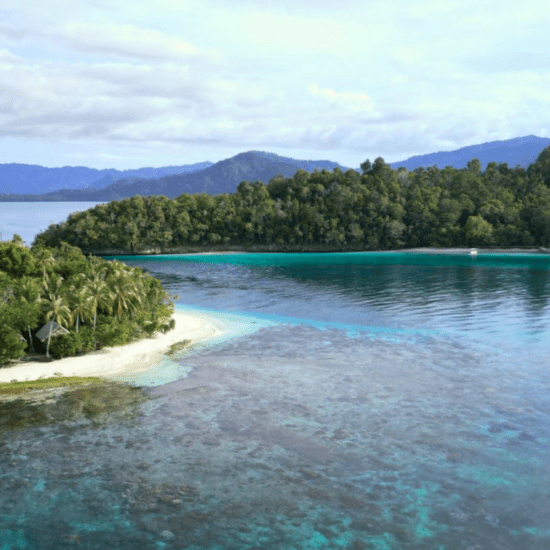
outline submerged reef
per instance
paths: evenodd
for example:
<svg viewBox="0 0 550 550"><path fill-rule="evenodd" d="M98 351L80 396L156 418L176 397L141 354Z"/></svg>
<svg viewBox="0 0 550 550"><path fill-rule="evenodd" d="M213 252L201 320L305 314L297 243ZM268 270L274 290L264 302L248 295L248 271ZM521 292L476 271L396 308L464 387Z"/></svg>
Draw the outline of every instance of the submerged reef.
<svg viewBox="0 0 550 550"><path fill-rule="evenodd" d="M99 379L76 387L72 386L47 387L20 393L8 393L0 394L0 430L31 426L46 425L66 421L88 420L96 424L102 424L117 418L124 418L135 417L139 412L139 405L149 399L144 388L114 381L104 381Z"/></svg>

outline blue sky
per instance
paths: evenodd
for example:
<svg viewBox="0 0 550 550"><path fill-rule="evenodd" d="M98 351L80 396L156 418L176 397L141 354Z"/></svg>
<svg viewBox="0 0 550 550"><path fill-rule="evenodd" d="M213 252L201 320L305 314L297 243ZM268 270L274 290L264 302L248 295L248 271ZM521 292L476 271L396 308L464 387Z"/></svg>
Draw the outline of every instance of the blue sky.
<svg viewBox="0 0 550 550"><path fill-rule="evenodd" d="M351 168L381 155L388 163L425 153L532 134L550 138L550 53L548 37L550 2L535 0L521 3L504 0L347 1L321 0L157 0L153 3L140 0L42 0L38 2L3 0L0 9L0 163L126 168L187 164L207 160L215 162L247 150L261 150L302 159L331 159Z"/></svg>

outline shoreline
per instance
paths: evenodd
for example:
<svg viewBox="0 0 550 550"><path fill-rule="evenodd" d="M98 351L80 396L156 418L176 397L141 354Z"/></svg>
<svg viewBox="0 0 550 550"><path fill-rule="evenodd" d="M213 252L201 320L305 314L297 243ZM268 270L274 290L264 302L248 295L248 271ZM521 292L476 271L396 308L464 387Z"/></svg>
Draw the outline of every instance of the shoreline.
<svg viewBox="0 0 550 550"><path fill-rule="evenodd" d="M461 254L468 255L473 249L482 254L513 254L520 255L524 254L543 255L550 255L550 248L538 247L483 248L467 247L425 247L384 250L359 250L355 249L341 250L326 250L313 248L305 249L298 247L293 250L288 249L274 250L269 247L256 247L240 250L231 249L227 250L214 250L190 251L186 249L177 250L173 249L164 251L159 249L133 252L117 250L87 251L86 253L106 258L115 257L151 257L174 256L215 256L269 254L291 255L300 254L321 254L364 253L368 254L391 253L424 254L442 254L457 255Z"/></svg>
<svg viewBox="0 0 550 550"><path fill-rule="evenodd" d="M120 346L112 347L106 347L98 351L75 357L69 357L49 362L31 362L10 367L0 368L0 383L15 381L23 382L58 376L69 377L73 376L84 377L90 377L95 376L105 378L145 371L157 363L166 355L171 345L187 340L191 341L190 345L219 336L226 331L224 325L213 317L206 314L192 314L176 311L172 317L176 323L175 328L165 334L157 333L153 336Z"/></svg>
<svg viewBox="0 0 550 550"><path fill-rule="evenodd" d="M350 251L349 253L361 252L370 253L392 252L399 253L428 254L470 254L474 249L477 253L488 254L542 254L540 255L550 254L550 249L545 249L541 247L537 248L467 248L453 247L447 248L425 247L419 248L368 251ZM221 255L244 254L260 254L264 252L242 251L244 252L231 251L215 252L211 252L186 253L178 255L186 256L193 255ZM297 252L273 252L281 254L294 254ZM341 252L327 251L327 254L339 253ZM302 252L305 253L318 253L316 252ZM343 251L345 254L347 251Z"/></svg>
<svg viewBox="0 0 550 550"><path fill-rule="evenodd" d="M541 247L535 248L470 248L462 248L454 247L448 248L422 247L424 248L419 248L395 250L395 252L399 252L421 254L447 254L451 255L462 254L468 255L472 251L483 254L527 254L546 255L550 254L550 249L545 249Z"/></svg>

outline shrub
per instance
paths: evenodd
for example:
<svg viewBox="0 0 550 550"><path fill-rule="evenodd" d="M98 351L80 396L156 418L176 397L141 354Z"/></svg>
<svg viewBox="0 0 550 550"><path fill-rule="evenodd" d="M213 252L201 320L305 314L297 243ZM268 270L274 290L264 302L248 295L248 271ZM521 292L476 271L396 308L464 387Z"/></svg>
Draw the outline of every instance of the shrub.
<svg viewBox="0 0 550 550"><path fill-rule="evenodd" d="M49 351L50 351L50 355L56 359L60 359L64 357L72 356L76 355L77 345L77 337L76 333L71 332L68 334L66 334L52 338L51 341Z"/></svg>
<svg viewBox="0 0 550 550"><path fill-rule="evenodd" d="M85 327L81 326L78 333L77 338L77 353L86 353L90 351L94 350L94 336L92 327Z"/></svg>
<svg viewBox="0 0 550 550"><path fill-rule="evenodd" d="M16 360L25 355L25 350L28 344L19 338L19 333L11 330L6 326L0 328L0 365L8 362L12 360Z"/></svg>
<svg viewBox="0 0 550 550"><path fill-rule="evenodd" d="M50 346L50 354L56 359L83 354L88 352L94 350L94 345L93 328L89 327L80 327L78 334L72 331L68 334L52 338Z"/></svg>
<svg viewBox="0 0 550 550"><path fill-rule="evenodd" d="M96 339L99 347L110 346L116 346L125 344L132 340L135 331L132 323L127 319L120 319L104 317L96 328Z"/></svg>

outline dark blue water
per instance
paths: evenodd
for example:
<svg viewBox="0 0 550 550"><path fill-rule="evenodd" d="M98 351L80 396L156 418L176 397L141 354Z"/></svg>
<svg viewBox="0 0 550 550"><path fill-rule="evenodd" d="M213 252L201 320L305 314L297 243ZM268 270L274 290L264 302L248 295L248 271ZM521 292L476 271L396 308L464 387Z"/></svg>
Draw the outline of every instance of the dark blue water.
<svg viewBox="0 0 550 550"><path fill-rule="evenodd" d="M548 361L550 326L548 270L524 261L517 265L412 265L368 263L355 254L349 263L294 258L283 265L237 257L230 263L215 263L206 256L198 260L128 261L132 265L141 265L179 296L179 307L239 313L272 321L254 332L177 358L188 377L148 389L149 400L136 416L100 423L83 420L13 430L0 434L0 548L33 548L286 549L546 549L550 547L550 378Z"/></svg>

